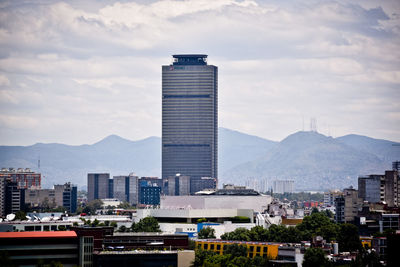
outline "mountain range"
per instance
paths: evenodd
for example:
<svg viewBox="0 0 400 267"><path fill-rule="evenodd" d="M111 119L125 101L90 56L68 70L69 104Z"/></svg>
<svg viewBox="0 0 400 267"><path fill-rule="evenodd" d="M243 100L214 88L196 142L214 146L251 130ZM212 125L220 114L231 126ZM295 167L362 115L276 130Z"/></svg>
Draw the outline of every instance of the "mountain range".
<svg viewBox="0 0 400 267"><path fill-rule="evenodd" d="M295 190L322 190L347 187L351 185L357 187L357 176L382 173L391 168L392 161L400 160L400 143L352 134L336 138L328 137L316 132L309 132L301 131L290 135L280 142L273 141L224 128L219 128L219 184L226 183L244 184L245 179L267 179L271 186L274 179L286 179L295 180ZM107 172L113 175L125 175L133 172L140 176L161 176L161 139L157 137L151 137L137 141L131 141L115 135L111 135L92 145L85 145L73 146L61 144L47 144L39 143L29 146L0 146L0 167L29 168L42 174L42 187L50 187L54 184L63 183L67 181L78 184L79 188L86 188L87 172ZM40 170L38 164L40 158Z"/></svg>

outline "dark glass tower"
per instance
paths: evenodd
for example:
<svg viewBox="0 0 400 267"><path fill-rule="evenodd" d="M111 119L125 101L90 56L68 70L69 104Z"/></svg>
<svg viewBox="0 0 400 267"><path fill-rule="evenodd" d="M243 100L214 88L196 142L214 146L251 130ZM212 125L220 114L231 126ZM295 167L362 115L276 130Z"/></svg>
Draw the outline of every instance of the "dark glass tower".
<svg viewBox="0 0 400 267"><path fill-rule="evenodd" d="M218 105L217 91L218 85L218 67L207 64L207 55L194 54L192 55L173 55L174 60L172 65L162 66L162 178L173 177L178 173L182 175L190 176L191 181L203 177L210 177L217 178L217 135L218 127L217 123Z"/></svg>

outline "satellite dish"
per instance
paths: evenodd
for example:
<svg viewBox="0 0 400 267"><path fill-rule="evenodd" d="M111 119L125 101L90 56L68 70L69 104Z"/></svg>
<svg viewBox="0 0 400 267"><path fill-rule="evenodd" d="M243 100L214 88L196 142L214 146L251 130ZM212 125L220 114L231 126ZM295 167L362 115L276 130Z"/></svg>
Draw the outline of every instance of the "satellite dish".
<svg viewBox="0 0 400 267"><path fill-rule="evenodd" d="M4 221L2 220L4 219L0 218L0 222Z"/></svg>
<svg viewBox="0 0 400 267"><path fill-rule="evenodd" d="M14 215L16 214L8 214L6 217L6 219L10 221L14 220L16 216Z"/></svg>
<svg viewBox="0 0 400 267"><path fill-rule="evenodd" d="M26 216L27 221L28 220L32 220L33 219L29 216Z"/></svg>
<svg viewBox="0 0 400 267"><path fill-rule="evenodd" d="M41 222L48 222L52 219L49 217L43 217L41 220Z"/></svg>
<svg viewBox="0 0 400 267"><path fill-rule="evenodd" d="M60 217L53 217L54 222L55 221L60 219Z"/></svg>

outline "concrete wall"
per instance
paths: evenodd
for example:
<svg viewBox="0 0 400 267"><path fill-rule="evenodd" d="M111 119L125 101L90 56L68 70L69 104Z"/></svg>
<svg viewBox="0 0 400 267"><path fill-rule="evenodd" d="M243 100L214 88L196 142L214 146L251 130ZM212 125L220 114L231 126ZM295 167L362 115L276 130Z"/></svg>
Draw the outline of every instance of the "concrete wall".
<svg viewBox="0 0 400 267"><path fill-rule="evenodd" d="M178 251L178 267L186 267L191 266L191 265L195 258L195 251L193 250L185 250L183 251Z"/></svg>
<svg viewBox="0 0 400 267"><path fill-rule="evenodd" d="M226 218L238 216L245 216L250 218L251 222L253 222L253 210L249 209L145 209L141 210L137 210L137 215L134 222L138 222L141 219L145 217L150 216L157 218L185 218L189 220L192 218Z"/></svg>
<svg viewBox="0 0 400 267"><path fill-rule="evenodd" d="M268 195L264 196L212 196L214 195L207 196L202 195L198 196L162 196L160 200L160 208L181 208L204 209L252 209L256 212L263 212L271 202L272 200L271 196Z"/></svg>

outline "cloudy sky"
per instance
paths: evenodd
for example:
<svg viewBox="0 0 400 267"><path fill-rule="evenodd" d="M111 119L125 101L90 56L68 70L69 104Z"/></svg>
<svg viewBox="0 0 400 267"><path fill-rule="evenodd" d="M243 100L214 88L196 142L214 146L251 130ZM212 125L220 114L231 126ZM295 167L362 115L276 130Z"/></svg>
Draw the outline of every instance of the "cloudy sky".
<svg viewBox="0 0 400 267"><path fill-rule="evenodd" d="M284 1L197 0L193 1L77 1L0 1L0 145L29 145L38 142L54 142L70 144L93 143L110 134L116 134L132 140L161 135L161 65L171 64L171 54L188 53L203 53L209 55L209 63L219 67L219 126L233 129L277 141L296 131L309 128L311 118L315 118L319 132L336 137L351 133L366 135L400 142L400 1L328 1L324 0Z"/></svg>

